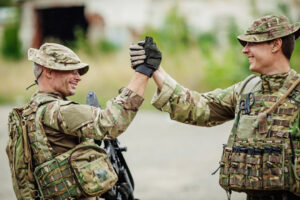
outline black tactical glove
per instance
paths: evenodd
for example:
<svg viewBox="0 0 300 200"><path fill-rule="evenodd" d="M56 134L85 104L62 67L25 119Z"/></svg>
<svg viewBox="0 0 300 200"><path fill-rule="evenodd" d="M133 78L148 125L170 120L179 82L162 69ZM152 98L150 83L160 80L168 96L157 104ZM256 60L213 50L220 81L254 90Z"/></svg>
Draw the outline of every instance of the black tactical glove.
<svg viewBox="0 0 300 200"><path fill-rule="evenodd" d="M131 52L130 50L132 68L136 71L146 75L149 77L152 77L153 72L158 69L159 66L161 62L162 57L161 53L157 47L155 42L154 42L152 37L146 37L144 42L141 42L137 45L132 45L130 48Z"/></svg>

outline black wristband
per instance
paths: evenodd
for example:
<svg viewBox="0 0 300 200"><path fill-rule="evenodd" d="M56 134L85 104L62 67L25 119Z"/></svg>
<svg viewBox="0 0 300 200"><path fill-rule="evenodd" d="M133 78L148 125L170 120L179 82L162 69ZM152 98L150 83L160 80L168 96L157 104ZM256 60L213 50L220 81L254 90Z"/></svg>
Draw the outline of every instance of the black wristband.
<svg viewBox="0 0 300 200"><path fill-rule="evenodd" d="M149 76L147 77L151 78L154 71L154 70L148 67L144 64L140 64L142 65L138 65L135 70L135 71L143 74Z"/></svg>

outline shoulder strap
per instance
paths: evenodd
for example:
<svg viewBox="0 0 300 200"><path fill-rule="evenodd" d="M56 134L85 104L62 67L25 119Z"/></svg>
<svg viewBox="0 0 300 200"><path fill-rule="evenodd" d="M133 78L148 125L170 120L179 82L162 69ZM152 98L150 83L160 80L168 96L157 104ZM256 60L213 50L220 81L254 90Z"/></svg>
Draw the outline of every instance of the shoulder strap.
<svg viewBox="0 0 300 200"><path fill-rule="evenodd" d="M240 86L237 90L237 94L239 95L244 94L248 94L246 93L253 92L255 90L259 89L261 85L261 81L260 77L257 76L253 74L249 76L244 80L243 80Z"/></svg>
<svg viewBox="0 0 300 200"><path fill-rule="evenodd" d="M41 152L46 161L50 160L53 158L49 148L47 144L48 139L47 139L44 128L43 129L42 120L43 116L45 112L46 104L44 104L38 107L35 118L36 132L36 136L37 144L41 150Z"/></svg>
<svg viewBox="0 0 300 200"><path fill-rule="evenodd" d="M288 96L296 87L300 82L300 75L292 84L288 89L279 99L276 103L272 105L269 109L264 112L267 114L269 114L273 112Z"/></svg>

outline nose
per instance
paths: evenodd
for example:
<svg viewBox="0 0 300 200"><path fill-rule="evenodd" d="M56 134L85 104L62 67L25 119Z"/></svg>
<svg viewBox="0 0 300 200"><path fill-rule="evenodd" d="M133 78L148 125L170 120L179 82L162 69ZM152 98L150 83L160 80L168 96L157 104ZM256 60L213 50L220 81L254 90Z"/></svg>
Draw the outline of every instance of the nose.
<svg viewBox="0 0 300 200"><path fill-rule="evenodd" d="M75 70L74 72L75 78L78 82L81 81L81 76L78 71L79 70Z"/></svg>

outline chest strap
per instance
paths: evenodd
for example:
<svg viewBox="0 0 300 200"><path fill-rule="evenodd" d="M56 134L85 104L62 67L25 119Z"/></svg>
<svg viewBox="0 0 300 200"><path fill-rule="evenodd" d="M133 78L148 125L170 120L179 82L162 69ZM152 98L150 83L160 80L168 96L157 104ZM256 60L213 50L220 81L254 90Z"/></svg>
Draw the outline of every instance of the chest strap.
<svg viewBox="0 0 300 200"><path fill-rule="evenodd" d="M259 128L259 132L262 133L266 132L267 130L267 116L273 112L287 97L300 82L300 77L297 79L296 79L286 92L281 96L277 102L270 107L270 108L263 112L258 114L257 120L257 124Z"/></svg>

